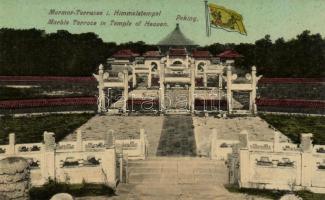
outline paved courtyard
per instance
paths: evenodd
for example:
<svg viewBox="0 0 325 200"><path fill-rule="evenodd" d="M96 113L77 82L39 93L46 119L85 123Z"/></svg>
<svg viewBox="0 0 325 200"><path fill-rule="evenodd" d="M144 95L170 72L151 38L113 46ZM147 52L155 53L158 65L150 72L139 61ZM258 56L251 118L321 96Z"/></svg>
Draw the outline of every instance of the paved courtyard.
<svg viewBox="0 0 325 200"><path fill-rule="evenodd" d="M209 155L210 139L213 127L217 129L219 139L228 139L233 140L238 138L238 134L244 129L248 131L250 140L259 141L273 141L274 131L265 121L258 117L219 118L211 117L195 117L183 115L155 116L98 116L94 117L80 127L83 134L83 139L91 140L104 139L104 134L110 130L114 130L116 138L120 139L131 138L138 138L140 128L144 128L146 132L149 143L149 156L160 156L167 155L167 151L172 155ZM63 140L67 141L76 139L76 134L72 133ZM287 140L286 136L282 135L282 140Z"/></svg>

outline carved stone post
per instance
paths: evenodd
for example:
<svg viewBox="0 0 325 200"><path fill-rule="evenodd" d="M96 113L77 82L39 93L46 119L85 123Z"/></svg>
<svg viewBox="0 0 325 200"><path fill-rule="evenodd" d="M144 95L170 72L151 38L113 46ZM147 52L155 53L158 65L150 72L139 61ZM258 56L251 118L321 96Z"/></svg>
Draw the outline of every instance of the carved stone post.
<svg viewBox="0 0 325 200"><path fill-rule="evenodd" d="M301 134L301 142L300 147L302 151L301 158L302 167L301 170L302 170L301 177L301 185L305 187L310 187L312 183L312 178L311 174L314 173L314 167L313 162L315 162L314 158L313 157L313 147L312 140L313 134L309 133L305 134Z"/></svg>
<svg viewBox="0 0 325 200"><path fill-rule="evenodd" d="M133 63L132 74L132 86L134 89L137 83L136 75L135 70L135 66Z"/></svg>
<svg viewBox="0 0 325 200"><path fill-rule="evenodd" d="M10 133L9 136L9 147L6 153L9 154L15 154L15 133Z"/></svg>
<svg viewBox="0 0 325 200"><path fill-rule="evenodd" d="M128 95L128 72L127 70L123 70L123 79L124 85L123 98L124 102L123 109L123 113L126 113L127 109Z"/></svg>
<svg viewBox="0 0 325 200"><path fill-rule="evenodd" d="M103 64L99 65L98 82L99 99L98 100L98 112L100 113L105 110L105 101L104 84L103 76L104 72L103 65L101 65Z"/></svg>
<svg viewBox="0 0 325 200"><path fill-rule="evenodd" d="M53 180L55 180L56 177L55 172L55 150L56 146L55 139L55 134L52 132L46 132L46 130L43 134L44 145L43 154L43 162L41 162L41 166L42 176L44 183L48 181L49 178Z"/></svg>
<svg viewBox="0 0 325 200"><path fill-rule="evenodd" d="M232 75L231 66L227 66L227 105L228 113L231 113L232 111L232 89L231 91L232 87Z"/></svg>
<svg viewBox="0 0 325 200"><path fill-rule="evenodd" d="M206 71L206 69L207 71L206 66L204 66L203 75L203 79L204 87L207 87L207 75Z"/></svg>
<svg viewBox="0 0 325 200"><path fill-rule="evenodd" d="M256 71L256 67L254 66L253 65L251 74L252 76L252 90L250 96L250 101L249 108L252 114L256 114L256 109L254 108L256 108L255 104L256 96L256 90L257 82Z"/></svg>
<svg viewBox="0 0 325 200"><path fill-rule="evenodd" d="M55 140L55 134L53 132L49 132L45 131L43 134L45 151L52 151L54 150L56 145Z"/></svg>
<svg viewBox="0 0 325 200"><path fill-rule="evenodd" d="M250 168L250 162L249 149L248 132L245 130L243 130L239 135L239 157L240 163L239 170L239 183L240 187L243 187L246 186L249 182L250 173L249 175Z"/></svg>
<svg viewBox="0 0 325 200"><path fill-rule="evenodd" d="M160 89L160 99L159 97L160 105L160 111L163 112L164 112L165 108L165 87L164 83L165 77L164 79L165 75L165 72L164 65L163 63L160 67L161 71L160 69L160 77L159 81L160 85L159 91Z"/></svg>
<svg viewBox="0 0 325 200"><path fill-rule="evenodd" d="M148 77L148 81L147 79L148 83L148 88L151 88L152 82L152 67L150 64L149 68Z"/></svg>
<svg viewBox="0 0 325 200"><path fill-rule="evenodd" d="M191 79L190 94L189 103L189 107L192 113L194 113L195 109L195 66L194 61L191 65Z"/></svg>
<svg viewBox="0 0 325 200"><path fill-rule="evenodd" d="M300 146L302 151L304 152L308 152L308 153L312 152L313 148L312 141L313 134L309 133L305 133L307 134L301 134L301 142Z"/></svg>

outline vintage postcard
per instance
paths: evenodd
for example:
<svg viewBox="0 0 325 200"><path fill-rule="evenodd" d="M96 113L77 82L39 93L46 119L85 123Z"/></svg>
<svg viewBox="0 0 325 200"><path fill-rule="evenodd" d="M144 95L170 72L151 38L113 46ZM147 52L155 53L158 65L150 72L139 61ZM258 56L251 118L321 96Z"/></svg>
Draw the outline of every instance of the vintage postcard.
<svg viewBox="0 0 325 200"><path fill-rule="evenodd" d="M320 0L100 0L0 0L0 200L212 200L245 199L320 200L325 198L325 1Z"/></svg>

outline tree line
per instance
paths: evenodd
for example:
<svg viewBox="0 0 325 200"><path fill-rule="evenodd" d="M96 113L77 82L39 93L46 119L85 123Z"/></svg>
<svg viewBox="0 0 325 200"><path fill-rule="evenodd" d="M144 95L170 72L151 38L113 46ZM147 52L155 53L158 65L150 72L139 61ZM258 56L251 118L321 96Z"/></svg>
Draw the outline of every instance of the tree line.
<svg viewBox="0 0 325 200"><path fill-rule="evenodd" d="M66 76L89 76L95 72L100 63L105 63L107 58L111 56L118 50L127 48L141 54L149 50L156 50L157 47L145 43L141 41L118 44L111 42L105 42L94 33L90 33L72 34L64 30L60 30L55 33L47 33L43 30L31 29L26 29L22 30L2 28L0 31L0 75L43 75ZM287 41L282 38L276 39L273 43L269 34L254 43L226 44L215 43L211 45L199 48L208 50L214 55L222 52L225 50L232 49L242 54L244 58L238 60L237 66L247 70L253 65L258 66L258 72L266 77L325 77L325 41L320 34L312 34L307 30Z"/></svg>

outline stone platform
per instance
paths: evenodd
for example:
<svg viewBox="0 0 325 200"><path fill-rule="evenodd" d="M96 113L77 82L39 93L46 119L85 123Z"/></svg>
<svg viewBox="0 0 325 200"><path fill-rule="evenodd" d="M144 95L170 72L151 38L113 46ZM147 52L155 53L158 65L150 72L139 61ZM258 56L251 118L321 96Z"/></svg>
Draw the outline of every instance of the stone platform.
<svg viewBox="0 0 325 200"><path fill-rule="evenodd" d="M274 131L265 121L258 117L217 118L213 117L195 117L183 115L153 116L98 116L94 117L80 127L83 134L83 139L91 140L104 139L104 134L110 130L114 130L116 139L138 138L139 134L140 128L144 128L149 142L149 156L159 156L166 155L166 151L173 152L173 156L177 152L183 152L178 155L209 155L210 141L210 137L213 127L217 129L219 139L234 140L238 139L238 135L243 129L248 130L250 141L273 141ZM75 140L76 133L72 133L63 140L67 141ZM288 140L283 134L281 137L283 141ZM195 152L190 153L185 151L191 151L195 148Z"/></svg>

